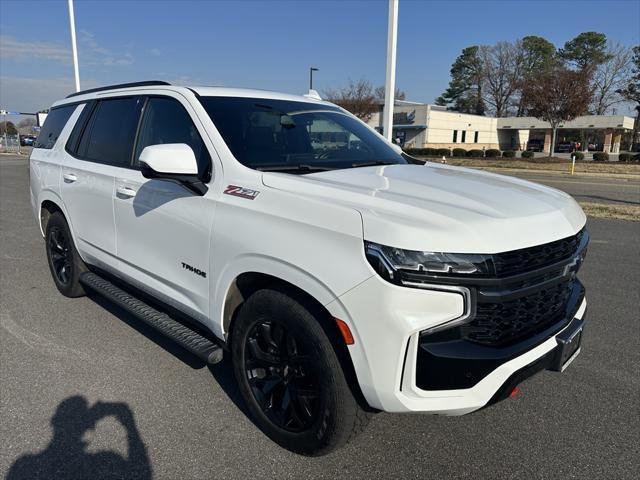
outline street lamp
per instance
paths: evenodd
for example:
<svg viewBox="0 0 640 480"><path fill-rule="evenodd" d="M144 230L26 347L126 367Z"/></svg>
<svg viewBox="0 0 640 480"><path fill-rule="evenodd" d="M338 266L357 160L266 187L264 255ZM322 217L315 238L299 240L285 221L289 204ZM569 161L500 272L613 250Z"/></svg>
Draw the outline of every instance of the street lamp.
<svg viewBox="0 0 640 480"><path fill-rule="evenodd" d="M309 89L312 90L313 88L313 73L314 71L318 71L319 69L314 67L310 67L310 69L309 76L310 74Z"/></svg>

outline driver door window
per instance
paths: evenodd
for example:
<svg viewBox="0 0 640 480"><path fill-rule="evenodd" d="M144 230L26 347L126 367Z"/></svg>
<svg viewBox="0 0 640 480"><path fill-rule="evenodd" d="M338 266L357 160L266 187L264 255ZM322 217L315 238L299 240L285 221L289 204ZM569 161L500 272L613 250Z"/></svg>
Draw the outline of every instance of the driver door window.
<svg viewBox="0 0 640 480"><path fill-rule="evenodd" d="M191 147L195 155L198 165L198 175L205 183L211 179L211 159L203 141L188 113L178 101L172 98L164 97L150 97L145 105L143 118L136 146L135 157L135 166L139 168L139 158L142 151L145 147L152 145L176 143L184 143Z"/></svg>

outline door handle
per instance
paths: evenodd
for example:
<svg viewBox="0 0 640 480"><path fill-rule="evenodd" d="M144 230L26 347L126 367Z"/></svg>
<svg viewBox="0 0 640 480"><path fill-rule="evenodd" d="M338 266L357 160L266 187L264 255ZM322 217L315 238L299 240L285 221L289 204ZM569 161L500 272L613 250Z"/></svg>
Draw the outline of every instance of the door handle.
<svg viewBox="0 0 640 480"><path fill-rule="evenodd" d="M137 192L133 189L129 187L125 186L118 186L116 190L118 196L129 198L135 197L135 196Z"/></svg>
<svg viewBox="0 0 640 480"><path fill-rule="evenodd" d="M77 181L77 177L75 174L71 173L66 173L62 175L65 182L66 183L72 183L76 181Z"/></svg>

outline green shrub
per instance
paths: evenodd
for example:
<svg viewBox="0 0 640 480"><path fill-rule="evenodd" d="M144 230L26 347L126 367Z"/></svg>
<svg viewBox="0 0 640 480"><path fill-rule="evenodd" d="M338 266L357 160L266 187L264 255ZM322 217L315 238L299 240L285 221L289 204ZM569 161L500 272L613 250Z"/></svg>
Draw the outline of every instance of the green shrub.
<svg viewBox="0 0 640 480"><path fill-rule="evenodd" d="M489 149L485 151L485 156L491 158L495 158L500 156L501 154L500 150L494 149Z"/></svg>
<svg viewBox="0 0 640 480"><path fill-rule="evenodd" d="M628 162L632 161L633 157L631 154L627 153L620 153L618 157L618 160L621 162Z"/></svg>
<svg viewBox="0 0 640 480"><path fill-rule="evenodd" d="M459 148L454 148L452 151L452 156L455 157L465 157L467 156L467 152L465 149Z"/></svg>
<svg viewBox="0 0 640 480"><path fill-rule="evenodd" d="M502 157L505 158L515 158L516 152L512 150L507 150L502 152Z"/></svg>
<svg viewBox="0 0 640 480"><path fill-rule="evenodd" d="M640 154L635 154L634 156L633 154L632 160L635 161L640 161Z"/></svg>
<svg viewBox="0 0 640 480"><path fill-rule="evenodd" d="M451 150L447 148L438 148L440 149L436 149L436 155L439 156L451 156Z"/></svg>
<svg viewBox="0 0 640 480"><path fill-rule="evenodd" d="M608 153L604 152L597 152L593 154L593 160L596 161L605 161L609 160L609 156Z"/></svg>
<svg viewBox="0 0 640 480"><path fill-rule="evenodd" d="M576 160L581 161L579 160L584 160L584 154L581 152L575 152L571 154L571 155L575 157Z"/></svg>
<svg viewBox="0 0 640 480"><path fill-rule="evenodd" d="M404 152L411 156L418 156L425 155L424 150L426 150L427 149L417 148L412 148L408 149L405 149Z"/></svg>
<svg viewBox="0 0 640 480"><path fill-rule="evenodd" d="M523 151L521 155L522 158L534 158L535 156L535 152L531 151Z"/></svg>
<svg viewBox="0 0 640 480"><path fill-rule="evenodd" d="M472 149L467 152L467 156L475 158L480 158L484 157L484 153L486 153L482 150L476 149Z"/></svg>
<svg viewBox="0 0 640 480"><path fill-rule="evenodd" d="M406 154L413 156L437 156L437 149L431 148L412 148L404 150Z"/></svg>

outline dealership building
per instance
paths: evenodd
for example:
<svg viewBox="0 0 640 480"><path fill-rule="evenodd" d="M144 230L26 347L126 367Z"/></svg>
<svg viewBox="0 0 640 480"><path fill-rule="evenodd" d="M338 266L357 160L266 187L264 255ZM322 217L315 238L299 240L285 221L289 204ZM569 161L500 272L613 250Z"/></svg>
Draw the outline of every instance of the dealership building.
<svg viewBox="0 0 640 480"><path fill-rule="evenodd" d="M552 130L547 122L531 117L505 117L499 118L454 112L440 106L397 100L394 107L393 130L393 138L398 139L404 148L444 148L526 150L529 142L538 144L542 150L548 153L551 147ZM619 115L607 116L589 115L580 117L559 126L556 143L575 140L582 140L584 149L591 145L591 149L611 153L619 153L623 133L633 130L634 118ZM381 110L373 114L368 123L378 130L382 129L383 115Z"/></svg>

